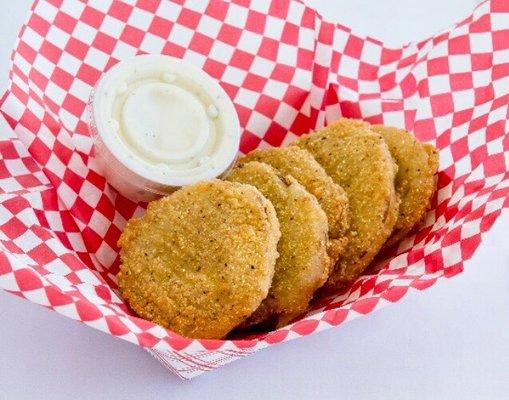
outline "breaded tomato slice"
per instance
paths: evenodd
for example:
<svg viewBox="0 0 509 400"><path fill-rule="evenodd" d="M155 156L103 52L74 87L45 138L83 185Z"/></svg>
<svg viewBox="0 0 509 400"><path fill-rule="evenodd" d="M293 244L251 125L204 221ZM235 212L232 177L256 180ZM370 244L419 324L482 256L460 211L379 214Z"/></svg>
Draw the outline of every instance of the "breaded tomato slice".
<svg viewBox="0 0 509 400"><path fill-rule="evenodd" d="M315 197L308 192L291 176L284 177L278 174L275 169L267 164L258 162L249 162L236 166L227 177L228 180L254 186L273 204L280 223L281 235L277 248L280 255L276 262L274 277L268 296L243 326L251 326L264 322L269 325L283 326L305 311L315 291L325 283L330 270L330 260L327 254L328 234L327 218Z"/></svg>
<svg viewBox="0 0 509 400"><path fill-rule="evenodd" d="M239 162L259 161L270 165L283 175L289 175L296 179L308 192L315 196L328 218L329 232L329 255L333 264L337 261L341 252L347 243L346 236L350 223L350 215L347 196L343 188L332 180L321 166L308 151L295 146L264 149L256 149L242 158Z"/></svg>
<svg viewBox="0 0 509 400"><path fill-rule="evenodd" d="M193 338L223 338L257 309L268 293L271 284L277 257L277 245L280 235L279 225L273 205L253 186L238 183L212 180L183 188L166 197L150 203L146 214L138 219L130 219L118 242L121 249L121 267L117 276L121 295L136 313L181 335Z"/></svg>
<svg viewBox="0 0 509 400"><path fill-rule="evenodd" d="M351 225L347 235L348 244L337 263L327 283L327 287L341 287L349 284L357 278L371 262L390 235L397 219L399 203L394 184L397 167L393 161L387 145L381 135L377 134L362 126L351 128L339 123L334 123L323 129L301 137L292 144L308 150L334 181L343 187L348 196L351 215Z"/></svg>

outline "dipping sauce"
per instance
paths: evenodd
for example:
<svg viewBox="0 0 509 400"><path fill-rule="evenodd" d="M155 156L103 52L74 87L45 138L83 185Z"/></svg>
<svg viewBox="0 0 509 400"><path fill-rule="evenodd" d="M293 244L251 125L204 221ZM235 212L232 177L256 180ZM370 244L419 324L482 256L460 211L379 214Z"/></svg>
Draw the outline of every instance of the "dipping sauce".
<svg viewBox="0 0 509 400"><path fill-rule="evenodd" d="M182 60L162 55L141 55L118 63L101 77L90 99L90 128L95 140L95 150L96 158L108 182L124 195L136 201L149 201L182 186L221 176L232 166L239 148L240 132L238 117L232 102L219 84L202 70Z"/></svg>

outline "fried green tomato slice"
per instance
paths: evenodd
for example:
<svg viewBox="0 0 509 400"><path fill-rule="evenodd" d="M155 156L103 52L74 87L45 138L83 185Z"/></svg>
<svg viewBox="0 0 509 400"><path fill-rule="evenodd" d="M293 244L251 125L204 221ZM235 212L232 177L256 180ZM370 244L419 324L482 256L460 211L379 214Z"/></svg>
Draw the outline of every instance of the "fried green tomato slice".
<svg viewBox="0 0 509 400"><path fill-rule="evenodd" d="M398 170L395 183L397 192L401 200L398 218L391 236L386 243L384 247L389 248L406 236L423 217L428 208L435 189L434 176L438 168L438 152L431 144L423 144L416 140L412 134L402 129L374 124L371 128L375 132L381 134L389 147L391 154L398 166Z"/></svg>
<svg viewBox="0 0 509 400"><path fill-rule="evenodd" d="M337 261L341 252L347 243L346 236L350 223L350 215L347 195L341 186L335 183L309 152L297 146L265 149L258 149L251 152L242 158L239 162L259 161L270 165L283 175L289 175L296 179L308 192L315 196L328 218L329 232L329 246L328 253L333 264Z"/></svg>
<svg viewBox="0 0 509 400"><path fill-rule="evenodd" d="M223 338L255 310L267 295L271 284L277 257L277 245L280 235L279 224L273 205L254 187L237 183L213 180L182 188L169 196L150 203L146 214L138 219L130 219L119 240L121 263L120 271L117 276L121 295L136 313L181 335L193 338Z"/></svg>
<svg viewBox="0 0 509 400"><path fill-rule="evenodd" d="M337 263L327 283L327 287L342 287L351 283L361 274L374 258L390 235L397 219L399 203L394 184L397 167L391 157L388 147L382 137L363 126L351 128L341 123L334 123L323 129L301 137L292 144L308 150L334 181L343 187L348 196L351 215L350 229L347 234L348 244Z"/></svg>
<svg viewBox="0 0 509 400"><path fill-rule="evenodd" d="M346 130L353 130L362 127L366 127L379 134L383 137L389 148L392 157L398 166L395 183L396 191L401 201L397 221L391 235L385 244L384 249L390 248L402 239L421 221L429 205L435 189L434 176L438 169L438 153L435 147L429 144L424 144L418 141L410 132L398 128L380 125L372 125L362 120L342 118L336 124Z"/></svg>
<svg viewBox="0 0 509 400"><path fill-rule="evenodd" d="M330 270L330 260L327 254L328 230L327 218L315 197L308 192L291 176L282 177L276 170L267 164L258 162L249 162L244 164L238 164L226 178L231 181L253 185L273 204L280 223L281 235L277 248L280 255L276 262L274 277L268 296L250 318L245 322L244 327L257 325L263 322L271 326L283 326L305 311L315 291L325 283Z"/></svg>

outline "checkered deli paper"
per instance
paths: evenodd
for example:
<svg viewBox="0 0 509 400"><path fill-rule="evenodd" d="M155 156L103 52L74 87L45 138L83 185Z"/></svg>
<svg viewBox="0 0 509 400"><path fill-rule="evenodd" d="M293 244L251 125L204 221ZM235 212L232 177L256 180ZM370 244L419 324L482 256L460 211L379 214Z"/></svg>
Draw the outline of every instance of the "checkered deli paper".
<svg viewBox="0 0 509 400"><path fill-rule="evenodd" d="M509 1L503 0L484 1L467 19L427 40L393 49L376 40L355 35L347 28L328 21L298 0L172 1L114 1L36 0L12 53L9 89L2 99L1 111L14 131L0 133L0 288L146 349L170 370L183 378L190 378L267 347L336 326L398 300L410 291L427 289L441 278L458 274L509 201L509 122ZM221 84L235 104L243 132L240 150L245 153L257 147L286 145L299 135L322 126L341 116L365 118L369 121L404 127L440 149L439 188L425 219L415 235L403 241L394 255L357 280L348 290L318 301L303 319L275 331L232 340L190 340L133 315L118 296L115 276L119 266L117 240L128 218L141 215L145 207L120 196L102 177L91 154L93 143L87 128L87 100L101 74L120 60L142 53L165 54L185 59L204 69Z"/></svg>

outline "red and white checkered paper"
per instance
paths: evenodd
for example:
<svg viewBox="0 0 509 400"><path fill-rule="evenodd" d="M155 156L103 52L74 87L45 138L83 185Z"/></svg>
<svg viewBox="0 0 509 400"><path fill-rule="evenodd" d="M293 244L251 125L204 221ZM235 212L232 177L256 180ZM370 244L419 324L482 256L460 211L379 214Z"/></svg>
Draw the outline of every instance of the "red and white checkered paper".
<svg viewBox="0 0 509 400"><path fill-rule="evenodd" d="M433 38L393 50L376 40L355 35L348 29L325 20L298 0L172 1L110 1L39 0L35 2L12 55L9 89L2 100L1 110L15 133L3 132L0 141L0 287L90 326L146 348L169 369L183 378L190 378L271 345L333 327L400 299L409 291L426 289L438 279L459 273L503 209L509 206L509 106L509 1L489 0L478 6L469 18ZM435 144L441 151L437 194L420 230L401 244L396 255L356 281L348 291L320 300L302 320L275 331L234 340L189 340L133 315L115 292L118 263L117 240L127 219L144 212L144 207L122 197L103 180L91 155L92 141L88 131L86 105L90 92L101 74L119 60L141 53L161 53L183 58L199 66L220 82L235 104L243 131L241 150L245 153L259 146L279 146L342 115L411 129L419 139Z"/></svg>

